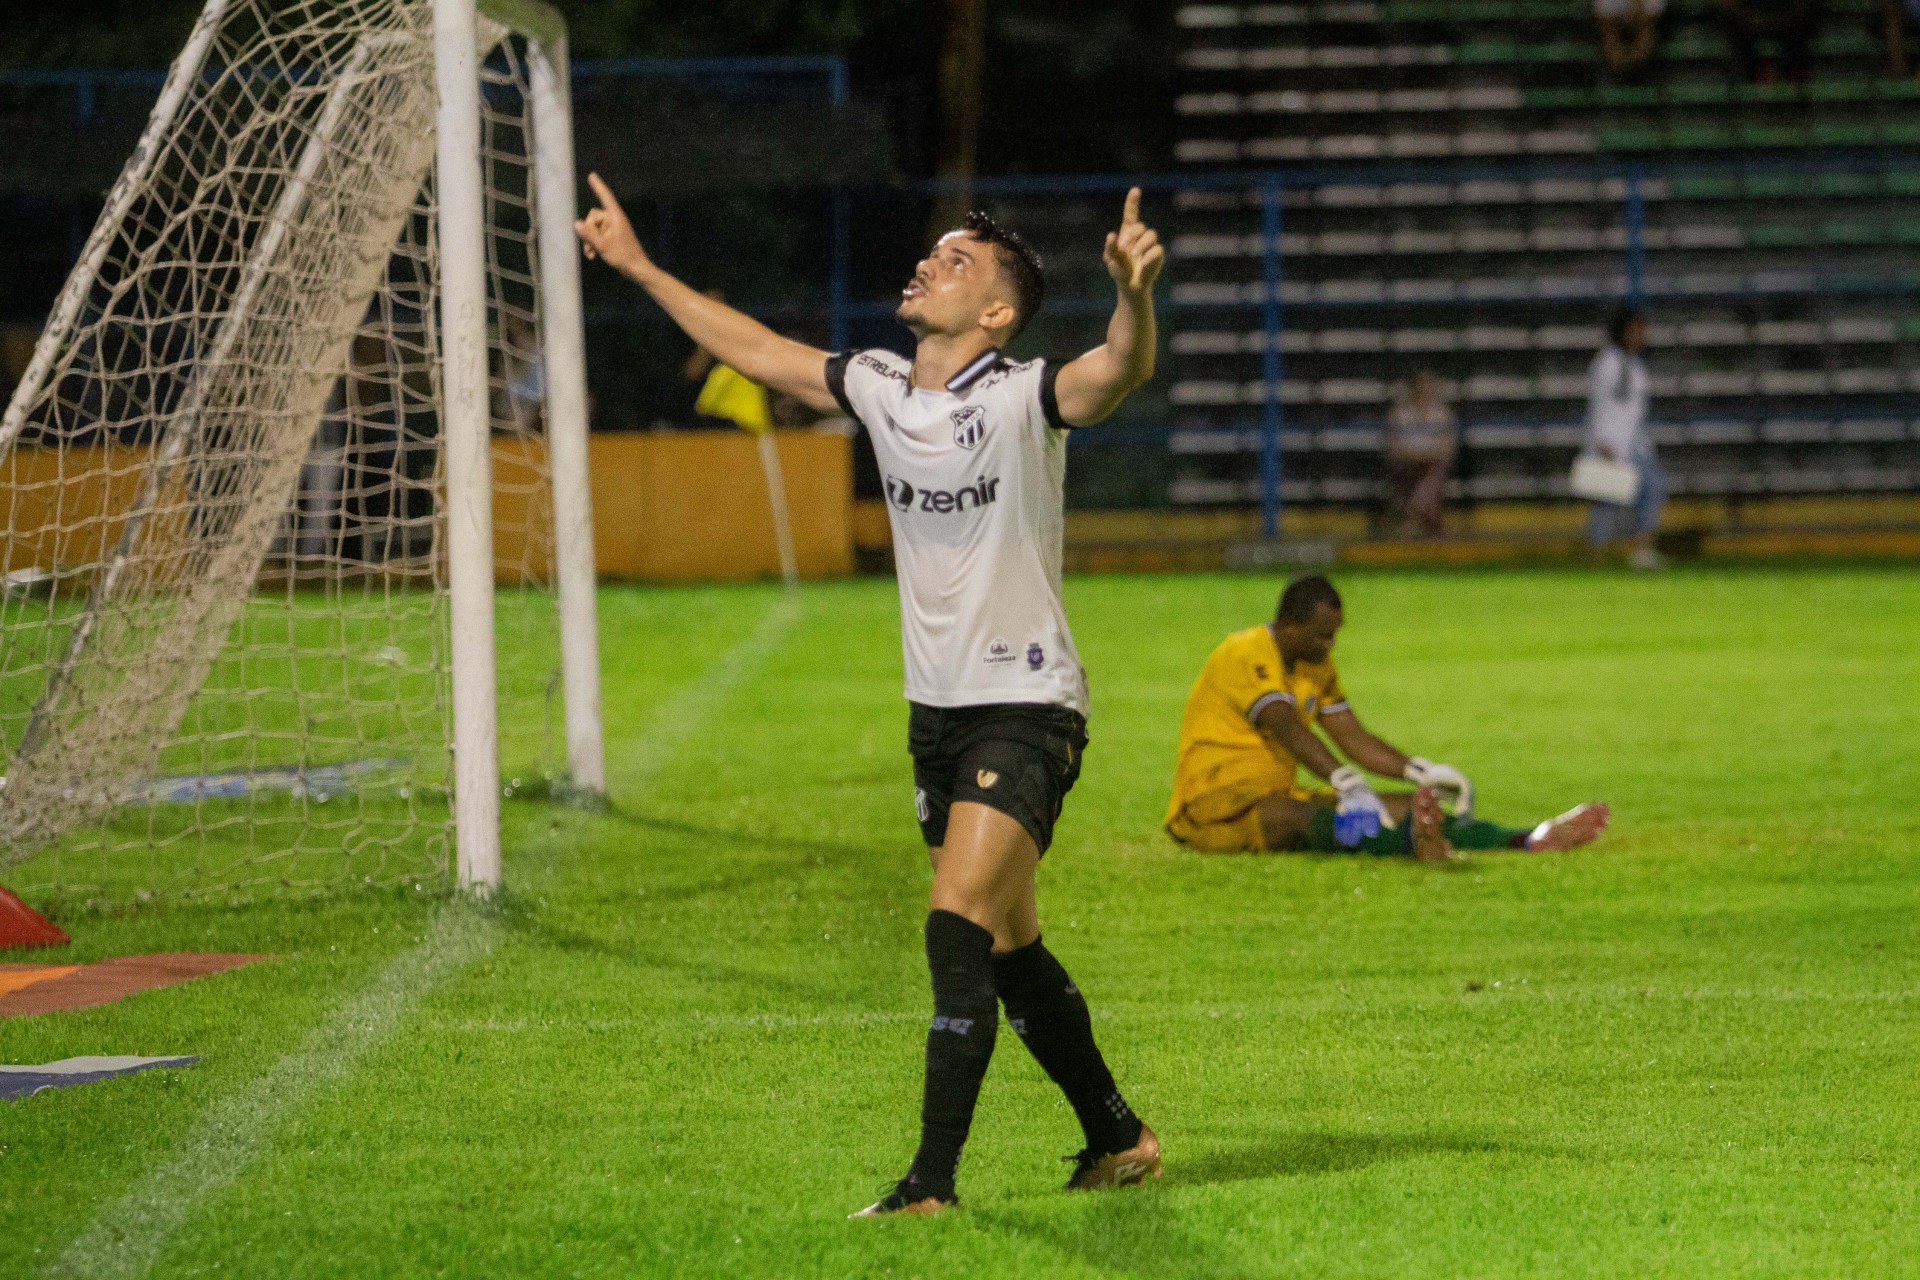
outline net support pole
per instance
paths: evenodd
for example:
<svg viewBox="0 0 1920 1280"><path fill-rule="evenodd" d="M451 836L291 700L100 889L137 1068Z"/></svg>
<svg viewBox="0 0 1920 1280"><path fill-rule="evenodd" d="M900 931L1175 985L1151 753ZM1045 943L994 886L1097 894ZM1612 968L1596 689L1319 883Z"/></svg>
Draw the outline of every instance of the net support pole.
<svg viewBox="0 0 1920 1280"><path fill-rule="evenodd" d="M442 429L446 466L454 744L454 805L457 875L460 886L483 897L491 895L501 881L495 656L494 581L487 348L486 252L481 164L480 111L475 0L433 0L435 71L438 96L436 180L441 297Z"/></svg>
<svg viewBox="0 0 1920 1280"><path fill-rule="evenodd" d="M573 227L576 195L566 41L562 27L531 42L528 55L540 285L540 327L546 382L546 426L554 512L556 570L568 768L573 788L589 796L604 795L605 778L596 600L597 581L589 473L589 433L579 252Z"/></svg>

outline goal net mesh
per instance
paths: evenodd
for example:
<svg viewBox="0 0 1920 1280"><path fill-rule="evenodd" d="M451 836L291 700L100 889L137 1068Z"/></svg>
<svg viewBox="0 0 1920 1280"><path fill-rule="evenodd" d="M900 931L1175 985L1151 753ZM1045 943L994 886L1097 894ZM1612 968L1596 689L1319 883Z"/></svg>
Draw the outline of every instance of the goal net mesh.
<svg viewBox="0 0 1920 1280"><path fill-rule="evenodd" d="M444 883L450 851L451 720L433 164L436 102L431 3L419 0L211 0L161 96L143 146L129 161L0 427L0 574L0 874L37 899L112 902L364 884ZM552 775L560 731L553 562L525 43L482 16L480 54L498 582L502 768L511 785Z"/></svg>

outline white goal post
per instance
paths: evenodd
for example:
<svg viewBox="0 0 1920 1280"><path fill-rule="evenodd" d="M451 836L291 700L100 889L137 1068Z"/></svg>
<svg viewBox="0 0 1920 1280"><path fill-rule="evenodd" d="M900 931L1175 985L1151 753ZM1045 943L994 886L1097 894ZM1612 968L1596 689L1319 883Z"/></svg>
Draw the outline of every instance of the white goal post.
<svg viewBox="0 0 1920 1280"><path fill-rule="evenodd" d="M557 790L604 792L584 363L565 23L554 8L529 0L208 0L0 418L0 775L0 868L29 867L28 885L107 898L346 883L421 883L446 874L449 825L458 883L484 893L499 885L503 741L515 754L505 774L545 767ZM557 686L564 709L564 765L526 762L550 697Z"/></svg>
<svg viewBox="0 0 1920 1280"><path fill-rule="evenodd" d="M499 814L493 596L492 496L487 365L485 212L475 0L434 0L442 345L449 502L456 836L460 884L490 890L500 883ZM546 416L552 487L568 762L575 787L605 792L587 449L587 401L578 253L572 228L575 186L565 24L559 12L540 0L478 0L485 15L526 39L542 327L547 393Z"/></svg>

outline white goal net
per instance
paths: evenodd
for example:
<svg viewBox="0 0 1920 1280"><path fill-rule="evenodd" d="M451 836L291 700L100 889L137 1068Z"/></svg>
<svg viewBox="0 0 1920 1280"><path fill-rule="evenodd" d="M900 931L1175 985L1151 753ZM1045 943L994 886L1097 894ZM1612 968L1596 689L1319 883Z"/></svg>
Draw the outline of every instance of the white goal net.
<svg viewBox="0 0 1920 1280"><path fill-rule="evenodd" d="M461 858L497 839L496 803L456 803L454 778L499 778L600 787L577 267L565 235L573 203L563 27L532 0L437 0L209 0L0 420L0 775L0 871L22 893L103 901L341 885L445 882L457 810ZM494 690L490 618L498 607L498 730L490 723ZM453 170L435 153L455 133Z"/></svg>

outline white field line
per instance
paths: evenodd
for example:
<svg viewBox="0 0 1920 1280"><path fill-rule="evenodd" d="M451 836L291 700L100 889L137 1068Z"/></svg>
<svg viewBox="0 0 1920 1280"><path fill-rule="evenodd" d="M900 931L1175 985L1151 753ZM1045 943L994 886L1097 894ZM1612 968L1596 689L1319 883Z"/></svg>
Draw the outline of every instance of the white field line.
<svg viewBox="0 0 1920 1280"><path fill-rule="evenodd" d="M311 1032L301 1046L241 1090L213 1103L170 1155L119 1198L104 1205L45 1273L48 1277L140 1277L148 1274L168 1239L194 1211L238 1177L291 1116L307 1108L325 1088L344 1077L390 1038L429 990L488 950L502 931L494 922L461 905L438 911L422 943L392 959L372 982ZM778 647L802 611L797 597L779 599L752 632L657 708L646 731L643 749L620 782L628 786L644 786L748 674Z"/></svg>
<svg viewBox="0 0 1920 1280"><path fill-rule="evenodd" d="M610 788L616 783L624 788L644 788L669 761L680 745L706 722L744 677L777 649L802 613L801 597L787 594L774 603L751 633L733 645L697 677L682 686L653 712L638 750L626 764L619 777L609 779Z"/></svg>

